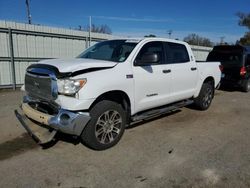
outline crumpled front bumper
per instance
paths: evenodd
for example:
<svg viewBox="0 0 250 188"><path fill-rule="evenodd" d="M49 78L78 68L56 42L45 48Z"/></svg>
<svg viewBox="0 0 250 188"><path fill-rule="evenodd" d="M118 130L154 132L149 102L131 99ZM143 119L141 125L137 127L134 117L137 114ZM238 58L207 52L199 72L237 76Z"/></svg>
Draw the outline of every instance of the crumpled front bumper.
<svg viewBox="0 0 250 188"><path fill-rule="evenodd" d="M22 125L33 139L40 144L43 144L52 141L58 130L59 131L68 134L80 136L84 128L90 119L89 113L78 112L74 112L63 109L59 109L57 115L50 115L39 111L31 107L27 101L28 100L23 100L26 101L22 103L20 112L17 110L15 110L15 115Z"/></svg>

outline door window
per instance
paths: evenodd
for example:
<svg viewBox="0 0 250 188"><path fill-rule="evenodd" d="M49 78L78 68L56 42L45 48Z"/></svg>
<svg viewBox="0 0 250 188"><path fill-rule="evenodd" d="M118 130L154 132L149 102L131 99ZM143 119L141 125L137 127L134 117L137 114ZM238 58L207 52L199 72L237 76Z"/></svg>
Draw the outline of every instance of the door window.
<svg viewBox="0 0 250 188"><path fill-rule="evenodd" d="M163 64L164 59L164 55L163 44L162 42L148 42L150 43L146 43L141 49L136 58L135 65L136 63L136 61L141 61L143 56L143 55L151 53L155 53L159 56L159 60L157 64ZM152 64L148 64L151 65L156 65L156 63Z"/></svg>
<svg viewBox="0 0 250 188"><path fill-rule="evenodd" d="M185 45L174 43L167 42L166 44L167 52L167 63L185 63L190 61L188 53L186 48Z"/></svg>

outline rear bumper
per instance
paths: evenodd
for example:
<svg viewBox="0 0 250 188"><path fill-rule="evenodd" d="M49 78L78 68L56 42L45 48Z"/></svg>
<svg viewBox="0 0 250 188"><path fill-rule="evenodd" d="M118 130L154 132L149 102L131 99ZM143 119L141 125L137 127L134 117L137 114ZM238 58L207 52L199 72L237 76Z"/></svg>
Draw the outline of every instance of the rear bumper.
<svg viewBox="0 0 250 188"><path fill-rule="evenodd" d="M50 130L50 132L59 131L64 133L73 135L80 136L84 128L90 119L89 113L75 112L70 111L63 109L59 109L57 114L55 115L50 115L39 111L33 108L29 105L29 103L26 98L22 104L21 107L21 113L19 113L16 109L15 114L15 115L22 125L35 141L40 142L39 136L32 131L33 124L34 125L38 127L42 127L44 129Z"/></svg>
<svg viewBox="0 0 250 188"><path fill-rule="evenodd" d="M235 86L241 86L243 83L243 79L237 79L227 78L223 78L221 79L221 83L222 85Z"/></svg>

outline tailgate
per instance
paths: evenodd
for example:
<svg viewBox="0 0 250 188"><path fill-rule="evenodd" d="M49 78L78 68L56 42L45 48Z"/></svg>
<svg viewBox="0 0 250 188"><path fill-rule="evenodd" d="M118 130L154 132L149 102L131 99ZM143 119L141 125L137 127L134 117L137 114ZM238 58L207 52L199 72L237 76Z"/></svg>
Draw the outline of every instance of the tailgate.
<svg viewBox="0 0 250 188"><path fill-rule="evenodd" d="M240 79L240 67L229 67L231 66L225 67L224 65L223 70L223 72L225 76L226 79Z"/></svg>

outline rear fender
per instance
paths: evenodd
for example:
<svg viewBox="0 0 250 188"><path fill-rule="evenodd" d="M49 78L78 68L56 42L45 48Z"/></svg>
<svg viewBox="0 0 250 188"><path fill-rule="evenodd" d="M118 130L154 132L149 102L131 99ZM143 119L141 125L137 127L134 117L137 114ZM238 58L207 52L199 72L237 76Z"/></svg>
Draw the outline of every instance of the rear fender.
<svg viewBox="0 0 250 188"><path fill-rule="evenodd" d="M213 87L216 88L217 85L215 85L215 80L213 76L208 76L204 79L199 81L199 83L198 83L196 91L193 97L195 98L198 97L199 94L203 84L204 83L211 81L213 83Z"/></svg>

